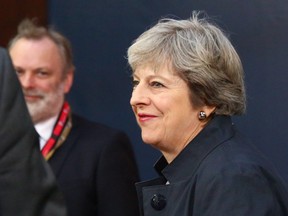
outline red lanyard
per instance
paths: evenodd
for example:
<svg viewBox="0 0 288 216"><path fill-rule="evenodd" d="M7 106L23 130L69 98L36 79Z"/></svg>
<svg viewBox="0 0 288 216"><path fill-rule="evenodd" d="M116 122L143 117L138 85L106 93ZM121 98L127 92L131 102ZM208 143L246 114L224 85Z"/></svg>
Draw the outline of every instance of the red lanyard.
<svg viewBox="0 0 288 216"><path fill-rule="evenodd" d="M71 110L69 105L68 102L64 102L61 112L57 121L55 125L51 136L44 146L41 151L42 155L47 159L48 159L52 156L51 152L52 154L58 146L56 145L58 140L65 128L69 119L70 112ZM71 126L71 124L69 127L70 130Z"/></svg>

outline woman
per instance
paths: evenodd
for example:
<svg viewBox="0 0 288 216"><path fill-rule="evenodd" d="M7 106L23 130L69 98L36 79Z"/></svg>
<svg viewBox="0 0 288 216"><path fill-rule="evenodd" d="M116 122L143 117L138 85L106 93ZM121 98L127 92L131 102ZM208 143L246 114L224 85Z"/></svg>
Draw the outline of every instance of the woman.
<svg viewBox="0 0 288 216"><path fill-rule="evenodd" d="M150 181L139 183L137 187L141 212L145 216L163 215L168 216L261 216L267 215L280 216L288 215L288 198L287 191L281 180L262 157L236 129L231 120L231 116L244 114L245 110L245 92L241 62L235 50L227 38L220 29L205 18L200 18L199 13L194 12L190 19L181 21L170 19L164 19L141 35L131 46L128 50L128 60L133 72L133 91L130 103L142 132L143 141L160 150L163 155L155 165L160 177Z"/></svg>

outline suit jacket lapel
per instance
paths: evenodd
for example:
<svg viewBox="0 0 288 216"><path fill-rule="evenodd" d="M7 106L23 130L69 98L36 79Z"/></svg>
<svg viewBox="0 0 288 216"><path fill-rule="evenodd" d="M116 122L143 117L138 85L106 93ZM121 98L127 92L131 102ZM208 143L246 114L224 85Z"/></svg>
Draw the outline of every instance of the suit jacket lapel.
<svg viewBox="0 0 288 216"><path fill-rule="evenodd" d="M69 155L69 154L75 146L77 140L79 136L80 135L78 129L77 131L78 126L77 121L72 115L72 128L68 135L66 139L61 146L57 149L56 150L53 155L48 161L53 170L56 177L60 177L59 176L66 160Z"/></svg>

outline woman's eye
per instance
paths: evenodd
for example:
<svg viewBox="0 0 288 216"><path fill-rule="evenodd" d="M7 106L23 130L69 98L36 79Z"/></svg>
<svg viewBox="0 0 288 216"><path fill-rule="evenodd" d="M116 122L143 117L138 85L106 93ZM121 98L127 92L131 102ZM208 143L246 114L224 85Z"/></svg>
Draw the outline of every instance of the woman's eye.
<svg viewBox="0 0 288 216"><path fill-rule="evenodd" d="M135 89L135 86L136 88L139 83L139 81L137 80L133 80L132 83L132 88Z"/></svg>
<svg viewBox="0 0 288 216"><path fill-rule="evenodd" d="M160 88L165 86L161 83L156 81L154 81L149 84L153 87Z"/></svg>

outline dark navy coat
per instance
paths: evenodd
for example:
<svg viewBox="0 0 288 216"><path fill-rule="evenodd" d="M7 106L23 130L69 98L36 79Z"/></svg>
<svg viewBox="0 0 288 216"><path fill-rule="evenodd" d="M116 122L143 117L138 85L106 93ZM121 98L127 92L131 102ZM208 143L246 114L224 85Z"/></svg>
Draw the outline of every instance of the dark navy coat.
<svg viewBox="0 0 288 216"><path fill-rule="evenodd" d="M215 116L201 132L185 148L169 165L163 156L154 166L161 176L159 178L149 181L136 184L139 198L141 213L145 216L253 216L288 216L288 194L287 189L282 180L276 173L271 166L251 144L236 130L228 116Z"/></svg>

